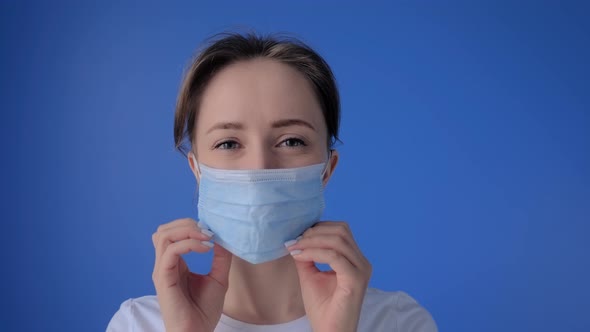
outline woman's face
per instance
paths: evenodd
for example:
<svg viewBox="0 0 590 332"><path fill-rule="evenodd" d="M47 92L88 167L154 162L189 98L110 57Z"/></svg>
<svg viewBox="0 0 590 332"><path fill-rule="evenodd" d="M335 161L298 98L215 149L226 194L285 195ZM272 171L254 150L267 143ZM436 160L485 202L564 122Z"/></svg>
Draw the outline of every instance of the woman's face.
<svg viewBox="0 0 590 332"><path fill-rule="evenodd" d="M196 124L196 130L193 148L198 162L211 167L226 169L260 169L300 167L324 162L328 159L327 134L326 125L321 108L310 84L303 75L290 66L271 59L259 58L253 60L241 61L226 67L214 76L204 91ZM338 154L334 151L326 172L325 182L337 164ZM194 173L198 176L189 153L189 163Z"/></svg>

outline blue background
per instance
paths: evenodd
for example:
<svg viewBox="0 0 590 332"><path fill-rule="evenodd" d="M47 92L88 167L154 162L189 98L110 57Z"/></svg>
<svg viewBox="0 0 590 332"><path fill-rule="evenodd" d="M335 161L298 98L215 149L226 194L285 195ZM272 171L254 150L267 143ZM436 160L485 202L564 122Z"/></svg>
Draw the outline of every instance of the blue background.
<svg viewBox="0 0 590 332"><path fill-rule="evenodd" d="M186 2L162 3L50 2L4 1L0 4L2 188L2 309L1 331L103 331L122 300L155 293L151 278L154 257L151 236L159 224L196 215L195 181L183 156L173 149L173 111L182 71L194 50L205 38L223 30L253 28L260 32L292 32L320 52L334 68L342 95L341 162L327 190L327 218L349 220L358 243L375 267L370 286L407 292L431 312L442 331L590 331L590 260L589 227L590 205L590 7L585 2L539 1L433 2L429 1L355 4L300 2L279 5L265 2L221 2L215 6ZM187 258L195 271L207 272L211 257L191 255Z"/></svg>

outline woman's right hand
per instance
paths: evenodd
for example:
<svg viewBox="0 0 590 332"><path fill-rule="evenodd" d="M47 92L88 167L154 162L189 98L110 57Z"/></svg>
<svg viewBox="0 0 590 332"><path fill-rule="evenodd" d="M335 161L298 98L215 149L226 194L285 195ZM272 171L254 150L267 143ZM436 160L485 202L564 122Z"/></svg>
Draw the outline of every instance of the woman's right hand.
<svg viewBox="0 0 590 332"><path fill-rule="evenodd" d="M214 331L221 316L225 294L228 287L228 276L232 258L231 254L222 247L209 241L212 235L208 230L203 231L194 219L184 218L161 225L152 236L156 254L152 278L155 286L164 324L167 332L186 331ZM211 271L206 275L192 273L181 256L192 251L202 253L208 252L214 246L214 254Z"/></svg>

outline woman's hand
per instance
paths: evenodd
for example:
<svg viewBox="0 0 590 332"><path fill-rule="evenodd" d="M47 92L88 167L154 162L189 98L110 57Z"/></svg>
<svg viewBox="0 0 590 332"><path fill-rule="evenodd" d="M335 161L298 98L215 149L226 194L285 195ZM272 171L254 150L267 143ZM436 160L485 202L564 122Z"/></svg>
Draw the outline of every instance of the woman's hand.
<svg viewBox="0 0 590 332"><path fill-rule="evenodd" d="M372 271L371 265L363 255L354 240L347 223L343 222L320 222L306 231L298 240L286 242L286 246L295 260L300 281L303 299L306 312L314 331L321 332L335 332L356 331L364 297ZM314 263L329 264L333 271L321 272Z"/></svg>
<svg viewBox="0 0 590 332"><path fill-rule="evenodd" d="M209 231L201 229L195 220L190 218L183 218L160 226L152 236L156 254L155 263L152 278L155 286L166 331L214 331L222 312L223 304L228 285L228 275L232 256L227 250L209 241L213 234ZM207 252L214 246L214 256L211 270L208 275L201 275L190 272L184 260L181 255L192 251L202 253Z"/></svg>

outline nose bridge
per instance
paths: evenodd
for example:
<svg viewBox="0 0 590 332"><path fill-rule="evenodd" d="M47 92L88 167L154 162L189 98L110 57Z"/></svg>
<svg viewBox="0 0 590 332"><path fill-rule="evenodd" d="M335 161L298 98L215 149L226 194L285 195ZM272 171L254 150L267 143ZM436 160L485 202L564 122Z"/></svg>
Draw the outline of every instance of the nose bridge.
<svg viewBox="0 0 590 332"><path fill-rule="evenodd" d="M251 145L247 155L249 169L264 169L277 168L271 149L267 147L263 139L259 139L255 144Z"/></svg>

